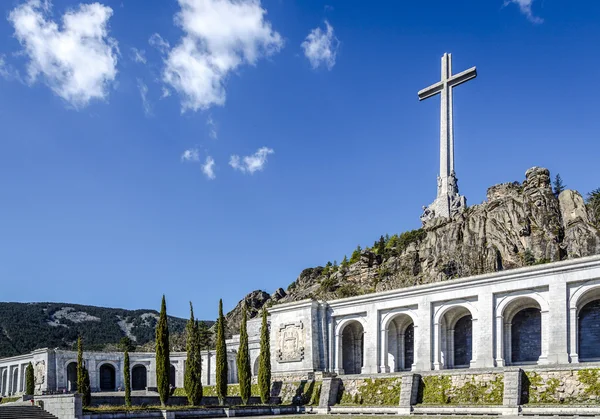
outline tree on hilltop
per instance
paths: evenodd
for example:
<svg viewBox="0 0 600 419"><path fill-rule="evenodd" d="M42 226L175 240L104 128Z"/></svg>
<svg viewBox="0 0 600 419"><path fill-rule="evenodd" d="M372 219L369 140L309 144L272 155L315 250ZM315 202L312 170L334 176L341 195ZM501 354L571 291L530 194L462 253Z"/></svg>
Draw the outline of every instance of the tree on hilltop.
<svg viewBox="0 0 600 419"><path fill-rule="evenodd" d="M565 190L566 189L566 185L564 185L563 181L559 173L557 173L554 180L553 185L553 192L557 199L561 192Z"/></svg>

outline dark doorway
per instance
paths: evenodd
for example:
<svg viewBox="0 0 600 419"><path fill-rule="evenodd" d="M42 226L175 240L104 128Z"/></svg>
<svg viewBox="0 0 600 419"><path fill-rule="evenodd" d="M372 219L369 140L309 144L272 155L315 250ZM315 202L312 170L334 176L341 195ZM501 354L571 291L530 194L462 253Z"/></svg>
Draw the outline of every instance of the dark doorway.
<svg viewBox="0 0 600 419"><path fill-rule="evenodd" d="M132 390L145 390L147 386L147 368L143 365L137 365L133 367L131 376L132 380L131 387L132 385Z"/></svg>
<svg viewBox="0 0 600 419"><path fill-rule="evenodd" d="M364 346L364 334L363 327L359 322L355 321L345 327L342 334L342 359L344 374L359 374L361 373L364 360L363 352Z"/></svg>
<svg viewBox="0 0 600 419"><path fill-rule="evenodd" d="M76 362L72 362L68 364L67 369L67 391L72 392L78 391L77 390L77 364Z"/></svg>
<svg viewBox="0 0 600 419"><path fill-rule="evenodd" d="M176 369L174 365L172 365L170 366L169 379L169 384L174 387L176 387Z"/></svg>
<svg viewBox="0 0 600 419"><path fill-rule="evenodd" d="M472 357L472 315L466 315L459 319L456 323L454 330L454 367L469 367Z"/></svg>
<svg viewBox="0 0 600 419"><path fill-rule="evenodd" d="M116 376L115 369L112 365L108 364L103 364L100 368L100 391L114 391L116 388Z"/></svg>
<svg viewBox="0 0 600 419"><path fill-rule="evenodd" d="M579 317L578 331L579 339L579 347L578 352L580 360L594 360L600 358L600 299L587 304L580 310Z"/></svg>
<svg viewBox="0 0 600 419"><path fill-rule="evenodd" d="M414 324L411 323L406 329L404 335L404 370L410 370L414 361Z"/></svg>
<svg viewBox="0 0 600 419"><path fill-rule="evenodd" d="M520 311L513 317L511 329L511 363L528 362L537 362L541 354L541 314L539 308L528 308Z"/></svg>

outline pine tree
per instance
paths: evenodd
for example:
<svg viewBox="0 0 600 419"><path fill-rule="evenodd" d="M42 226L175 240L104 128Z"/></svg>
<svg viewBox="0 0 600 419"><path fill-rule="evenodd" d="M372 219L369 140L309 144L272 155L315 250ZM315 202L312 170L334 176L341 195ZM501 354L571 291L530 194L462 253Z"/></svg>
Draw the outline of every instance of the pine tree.
<svg viewBox="0 0 600 419"><path fill-rule="evenodd" d="M345 255L341 263L340 267L345 270L346 269L347 269L349 264L347 256Z"/></svg>
<svg viewBox="0 0 600 419"><path fill-rule="evenodd" d="M240 342L237 357L237 363L239 383L240 393L243 405L247 405L251 395L251 373L249 349L248 343L247 322L247 311L245 305L243 309L241 328L240 329Z"/></svg>
<svg viewBox="0 0 600 419"><path fill-rule="evenodd" d="M26 368L26 395L30 395L33 396L35 391L35 383L34 370L33 366L31 362L30 361L28 365Z"/></svg>
<svg viewBox="0 0 600 419"><path fill-rule="evenodd" d="M77 360L77 391L79 394L83 394L84 384L84 370L85 368L83 360L83 345L81 336L79 336L77 342L77 349L78 353Z"/></svg>
<svg viewBox="0 0 600 419"><path fill-rule="evenodd" d="M167 319L165 295L162 296L161 309L158 323L156 329L156 379L157 387L162 407L165 406L168 400L170 392L169 383L170 364L169 347L169 335Z"/></svg>
<svg viewBox="0 0 600 419"><path fill-rule="evenodd" d="M555 177L554 183L553 186L554 191L554 195L558 198L561 192L565 190L566 188L559 173L557 173Z"/></svg>
<svg viewBox="0 0 600 419"><path fill-rule="evenodd" d="M228 384L228 371L227 356L225 338L225 320L223 315L222 302L222 298L219 302L219 313L217 323L216 348L216 388L217 396L221 405L224 404L227 396Z"/></svg>
<svg viewBox="0 0 600 419"><path fill-rule="evenodd" d="M85 407L90 406L91 402L91 390L89 374L87 368L83 367L83 371L82 390L81 395L82 393L82 405Z"/></svg>
<svg viewBox="0 0 600 419"><path fill-rule="evenodd" d="M383 235L382 235L377 243L376 251L378 255L384 257L385 253L385 245L386 243Z"/></svg>
<svg viewBox="0 0 600 419"><path fill-rule="evenodd" d="M198 374L197 373L197 364L196 360L198 356L196 352L197 344L198 340L196 335L198 330L194 316L192 303L190 301L190 318L186 325L186 346L187 358L184 381L184 386L189 404L192 406L196 404L196 390Z"/></svg>
<svg viewBox="0 0 600 419"><path fill-rule="evenodd" d="M587 194L586 204L593 223L600 229L600 187Z"/></svg>
<svg viewBox="0 0 600 419"><path fill-rule="evenodd" d="M270 399L271 375L271 364L270 341L270 335L267 320L267 311L263 307L262 318L261 336L258 375L258 381L261 400L263 404L267 404Z"/></svg>
<svg viewBox="0 0 600 419"><path fill-rule="evenodd" d="M129 352L128 352L127 348L124 353L124 372L125 394L125 405L129 408L131 405L131 387L130 366Z"/></svg>

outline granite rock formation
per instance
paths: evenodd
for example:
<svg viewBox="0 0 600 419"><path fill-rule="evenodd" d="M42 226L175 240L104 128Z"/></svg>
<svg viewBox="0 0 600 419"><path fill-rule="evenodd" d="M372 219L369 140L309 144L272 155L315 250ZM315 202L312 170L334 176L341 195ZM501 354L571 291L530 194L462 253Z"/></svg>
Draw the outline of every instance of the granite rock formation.
<svg viewBox="0 0 600 419"><path fill-rule="evenodd" d="M273 297L263 292L253 292L245 298L251 308L251 318L265 304L270 305L310 298L331 299L446 280L530 265L600 254L600 232L594 225L583 198L577 191L565 190L557 198L552 191L549 170L534 166L526 172L524 181L496 185L488 188L486 202L471 207L451 218L436 218L425 223L422 228L401 236L400 248L392 249L391 255L378 255L372 248L362 251L359 260L346 267L333 268L319 267L305 269L289 287L287 294L276 292ZM240 305L227 315L231 331L236 331Z"/></svg>

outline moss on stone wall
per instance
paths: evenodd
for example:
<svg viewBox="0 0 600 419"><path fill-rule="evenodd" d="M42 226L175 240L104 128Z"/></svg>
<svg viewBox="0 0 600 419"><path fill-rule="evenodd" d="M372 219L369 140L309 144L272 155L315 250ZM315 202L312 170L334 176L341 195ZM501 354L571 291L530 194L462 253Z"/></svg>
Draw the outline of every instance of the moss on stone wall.
<svg viewBox="0 0 600 419"><path fill-rule="evenodd" d="M432 376L427 376L422 379L419 399L422 404L437 405L502 405L503 400L504 384L503 375L496 374L491 377L478 376L474 375L470 376L452 376L448 375Z"/></svg>
<svg viewBox="0 0 600 419"><path fill-rule="evenodd" d="M578 378L581 383L585 386L584 390L584 394L589 397L593 397L595 399L600 399L600 369L584 369L578 371Z"/></svg>
<svg viewBox="0 0 600 419"><path fill-rule="evenodd" d="M398 406L400 401L401 378L379 378L375 379L367 379L345 380L340 388L340 393L338 397L339 404L344 405L386 406Z"/></svg>
<svg viewBox="0 0 600 419"><path fill-rule="evenodd" d="M240 391L239 384L228 384L228 395L233 397L240 396ZM217 397L215 386L203 386L203 396L210 397ZM259 389L257 384L251 384L251 396L259 396ZM176 396L186 396L185 388L176 388L174 394Z"/></svg>

